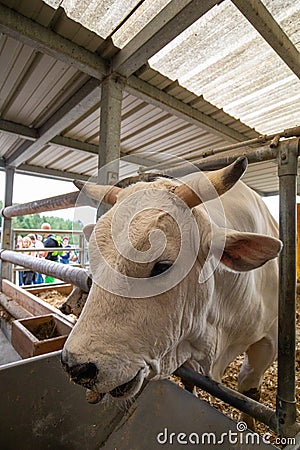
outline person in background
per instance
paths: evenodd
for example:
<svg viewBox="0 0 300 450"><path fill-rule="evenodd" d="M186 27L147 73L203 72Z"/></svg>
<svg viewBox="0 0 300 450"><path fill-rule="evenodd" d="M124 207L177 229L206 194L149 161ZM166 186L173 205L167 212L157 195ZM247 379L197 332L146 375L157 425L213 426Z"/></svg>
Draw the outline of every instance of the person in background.
<svg viewBox="0 0 300 450"><path fill-rule="evenodd" d="M16 249L21 249L23 246L23 242L22 244L23 239L21 235L19 235L17 236ZM23 270L19 270L18 272L18 276L19 286L22 286L23 282Z"/></svg>
<svg viewBox="0 0 300 450"><path fill-rule="evenodd" d="M29 233L26 237L29 237L31 241L31 246L32 248L36 248L36 238L34 234L33 233ZM36 275L38 275L34 272L33 284L35 284ZM32 253L31 252L31 256L35 256L36 258L37 254L36 252Z"/></svg>
<svg viewBox="0 0 300 450"><path fill-rule="evenodd" d="M34 272L30 270L24 270L23 273L23 284L26 285L30 285L34 283L35 272ZM29 248L34 250L34 248L32 246L32 242L30 237L29 236L25 236L22 240L22 248L24 249ZM28 256L35 256L35 252L33 251L31 252L26 252L25 254Z"/></svg>
<svg viewBox="0 0 300 450"><path fill-rule="evenodd" d="M45 238L43 242L44 248L54 248L58 247L58 243L54 235L51 234L51 227L49 223L43 223L41 227L41 229L45 231L44 236L45 234ZM55 262L59 262L59 258L57 252L44 251L41 255L43 257L47 260L53 261ZM45 283L53 283L55 279L52 277L47 275L45 278Z"/></svg>
<svg viewBox="0 0 300 450"><path fill-rule="evenodd" d="M36 249L42 249L44 248L43 243L39 240L35 234L31 233L27 235L29 236L32 242L32 247ZM34 281L33 279L34 284L39 284L44 283L44 279L42 274L38 273L35 273ZM35 252L35 256L39 258L40 258L40 253L42 252Z"/></svg>
<svg viewBox="0 0 300 450"><path fill-rule="evenodd" d="M76 251L72 252L71 260L74 265L77 264L79 264L78 252L75 250Z"/></svg>
<svg viewBox="0 0 300 450"><path fill-rule="evenodd" d="M65 252L63 252L63 253L60 257L60 263L65 264L69 264L70 262L70 256L71 252L69 251ZM71 248L71 246L69 244L69 238L66 236L64 236L63 239L63 247L66 248Z"/></svg>
<svg viewBox="0 0 300 450"><path fill-rule="evenodd" d="M42 249L43 247L44 249L43 241L42 243L43 239L42 235L36 234L36 248ZM35 284L43 284L44 282L44 276L42 275L43 274L37 273L37 278L36 276ZM43 258L43 256L42 252L37 252L37 257L39 258Z"/></svg>

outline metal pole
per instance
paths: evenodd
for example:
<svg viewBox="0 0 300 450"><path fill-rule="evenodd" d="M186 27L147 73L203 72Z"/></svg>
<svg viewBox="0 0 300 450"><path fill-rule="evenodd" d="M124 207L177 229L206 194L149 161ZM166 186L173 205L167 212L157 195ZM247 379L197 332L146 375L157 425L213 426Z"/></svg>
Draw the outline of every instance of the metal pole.
<svg viewBox="0 0 300 450"><path fill-rule="evenodd" d="M10 263L17 264L35 271L48 275L79 287L85 292L89 292L92 282L92 281L88 274L85 270L76 268L71 266L47 260L20 254L16 252L8 250L1 250L0 255L1 261L5 261Z"/></svg>
<svg viewBox="0 0 300 450"><path fill-rule="evenodd" d="M6 168L5 196L4 203L4 207L10 207L11 204L12 206L14 177L15 169L11 168ZM10 218L3 217L2 238L2 249L9 249L13 246L12 238L13 240L12 231L12 219ZM11 264L2 261L1 267L0 282L1 280L0 286L0 290L2 283L2 277L12 281L13 272Z"/></svg>
<svg viewBox="0 0 300 450"><path fill-rule="evenodd" d="M95 206L96 202L82 194L78 191L68 193L57 196L39 200L17 205L5 207L2 212L3 217L8 218L30 214L34 214L47 211L52 211L71 208L77 206Z"/></svg>
<svg viewBox="0 0 300 450"><path fill-rule="evenodd" d="M113 185L118 181L119 177L120 144L121 124L122 93L124 85L117 76L110 76L103 81L101 85L101 104L100 127L99 153L98 166L98 183L103 185ZM101 205L98 210L97 217L98 218L109 209L109 205Z"/></svg>
<svg viewBox="0 0 300 450"><path fill-rule="evenodd" d="M170 169L161 170L162 173L169 176L178 177L186 175L197 170L216 170L230 164L241 156L246 156L249 162L252 163L261 162L271 160L275 160L277 157L279 149L285 150L289 145L290 143L298 142L298 138L295 138L279 142L277 147L270 146L270 144L258 147L253 149L253 148L242 150L233 150L213 156L205 157L193 163L193 162L182 164Z"/></svg>
<svg viewBox="0 0 300 450"><path fill-rule="evenodd" d="M176 370L174 374L202 389L214 396L222 400L243 412L264 423L274 430L276 430L276 416L275 411L262 404L221 384L213 380L186 367L183 366Z"/></svg>
<svg viewBox="0 0 300 450"><path fill-rule="evenodd" d="M268 135L262 135L256 138L245 141L239 142L225 146L214 149L208 149L197 155L197 162L200 159L205 158L222 153L226 153L231 150L236 149L240 149L244 147L249 147L253 145L261 145L265 144L269 141L268 145L272 148L277 147L280 138L283 137L288 138L298 136L300 136L300 125L292 128L287 129L281 132L275 133ZM146 172L152 170L167 168L174 169L177 165L176 161L172 166L172 157L164 162L145 167L140 167L139 172ZM179 162L178 165L182 165Z"/></svg>
<svg viewBox="0 0 300 450"><path fill-rule="evenodd" d="M283 249L280 256L279 273L279 297L278 301L279 305L278 320L278 384L276 408L278 432L284 436L294 436L299 430L299 426L296 422L295 377L296 315L296 188L297 168L299 145L299 139L289 142L286 148L281 147L278 157L279 191L280 195L280 216L279 220L280 232L280 238L283 242Z"/></svg>

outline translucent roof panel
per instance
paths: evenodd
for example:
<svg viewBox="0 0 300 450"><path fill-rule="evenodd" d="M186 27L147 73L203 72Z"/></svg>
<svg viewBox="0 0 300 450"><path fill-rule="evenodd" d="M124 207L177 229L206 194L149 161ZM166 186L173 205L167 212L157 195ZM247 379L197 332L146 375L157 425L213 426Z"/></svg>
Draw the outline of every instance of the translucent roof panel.
<svg viewBox="0 0 300 450"><path fill-rule="evenodd" d="M300 81L230 1L226 0L211 10L150 59L150 66L174 80L178 80L181 85L198 95L203 95L205 99L255 129L261 133L270 133L299 124L300 102ZM293 0L267 0L263 2L294 44L300 49L300 3Z"/></svg>
<svg viewBox="0 0 300 450"><path fill-rule="evenodd" d="M97 33L100 37L105 38L112 36L114 44L121 48L125 46L163 7L171 1L171 0L98 0L44 0L44 2L55 8L62 7L70 18L78 22L87 28Z"/></svg>
<svg viewBox="0 0 300 450"><path fill-rule="evenodd" d="M108 37L120 23L127 17L131 10L135 8L140 1L141 0L44 0L46 3L55 8L62 7L70 18L80 23L84 26L93 31L103 38Z"/></svg>
<svg viewBox="0 0 300 450"><path fill-rule="evenodd" d="M122 48L135 36L140 32L142 28L154 18L171 0L144 0L141 4L133 13L123 25L113 34L112 38L114 43L117 47Z"/></svg>

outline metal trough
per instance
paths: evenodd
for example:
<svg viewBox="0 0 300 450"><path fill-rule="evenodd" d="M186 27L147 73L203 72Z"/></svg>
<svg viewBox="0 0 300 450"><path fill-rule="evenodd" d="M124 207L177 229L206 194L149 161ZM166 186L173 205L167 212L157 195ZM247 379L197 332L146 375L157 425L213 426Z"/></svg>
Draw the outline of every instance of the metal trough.
<svg viewBox="0 0 300 450"><path fill-rule="evenodd" d="M84 389L69 382L60 365L60 351L50 355L35 357L0 367L0 383L2 387L0 395L0 449L11 450L53 449L58 450L95 450L101 448L108 450L145 450L191 448L256 449L266 449L277 448L261 441L257 443L257 436L248 430L241 432L236 423L191 394L168 381L148 383L143 392L131 406L125 403L122 407L112 400L93 405L86 402Z"/></svg>

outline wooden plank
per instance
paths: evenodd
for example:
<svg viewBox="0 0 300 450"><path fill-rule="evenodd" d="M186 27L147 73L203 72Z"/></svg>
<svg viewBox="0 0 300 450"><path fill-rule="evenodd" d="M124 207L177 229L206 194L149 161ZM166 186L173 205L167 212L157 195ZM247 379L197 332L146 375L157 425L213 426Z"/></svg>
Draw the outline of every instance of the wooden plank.
<svg viewBox="0 0 300 450"><path fill-rule="evenodd" d="M71 292L73 288L73 285L71 284L63 284L65 285L49 286L44 286L46 285L40 286L31 287L28 289L26 289L26 292L29 292L34 295L38 294L42 292L47 292L51 290L54 290L64 295L69 295Z"/></svg>
<svg viewBox="0 0 300 450"><path fill-rule="evenodd" d="M73 318L66 316L58 309L39 298L35 296L29 292L24 290L10 281L4 279L2 282L2 292L15 301L21 306L31 313L32 315L37 316L47 314L56 314L63 318L72 324L76 323Z"/></svg>
<svg viewBox="0 0 300 450"><path fill-rule="evenodd" d="M9 298L4 294L0 292L0 304L7 312L7 313L15 319L23 319L32 316L32 314L21 306L15 301Z"/></svg>

